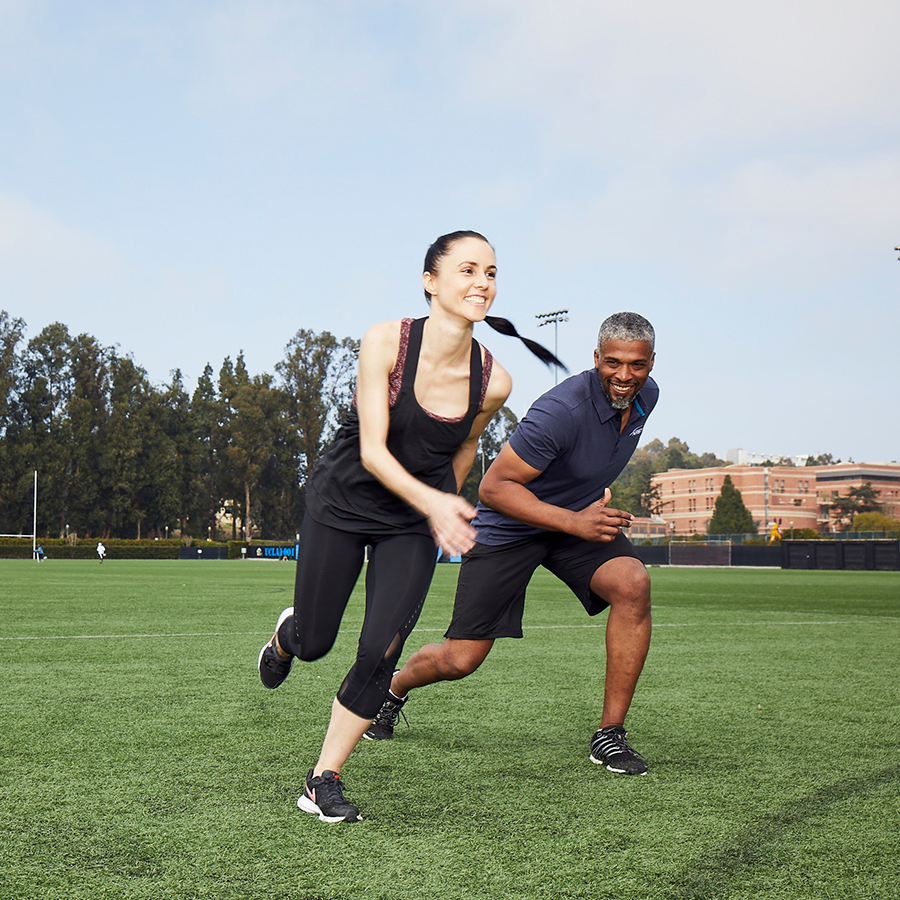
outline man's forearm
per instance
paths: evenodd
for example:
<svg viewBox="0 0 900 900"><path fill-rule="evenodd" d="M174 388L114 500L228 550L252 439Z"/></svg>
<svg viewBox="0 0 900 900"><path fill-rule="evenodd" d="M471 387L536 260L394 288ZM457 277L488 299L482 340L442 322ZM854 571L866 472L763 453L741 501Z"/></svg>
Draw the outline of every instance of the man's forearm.
<svg viewBox="0 0 900 900"><path fill-rule="evenodd" d="M499 513L528 525L546 530L567 533L574 533L576 515L573 511L539 500L526 486L514 481L497 481L486 477L482 483L479 494L482 502Z"/></svg>

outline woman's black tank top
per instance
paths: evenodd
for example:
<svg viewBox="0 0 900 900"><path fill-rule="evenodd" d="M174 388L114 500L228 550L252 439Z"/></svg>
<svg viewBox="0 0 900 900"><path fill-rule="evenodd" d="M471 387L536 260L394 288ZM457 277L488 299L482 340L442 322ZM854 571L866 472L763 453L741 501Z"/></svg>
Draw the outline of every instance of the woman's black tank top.
<svg viewBox="0 0 900 900"><path fill-rule="evenodd" d="M320 523L345 531L377 535L392 533L430 533L426 520L419 512L386 488L361 465L360 458L359 423L355 402L345 422L338 431L334 441L313 472L307 490L307 512ZM482 402L482 358L479 344L473 338L470 361L469 402L466 414L459 420L446 421L429 415L416 401L414 388L425 318L411 322L402 380L396 402L390 409L387 447L404 468L417 479L439 490L456 493L457 487L451 461L455 452L469 434Z"/></svg>

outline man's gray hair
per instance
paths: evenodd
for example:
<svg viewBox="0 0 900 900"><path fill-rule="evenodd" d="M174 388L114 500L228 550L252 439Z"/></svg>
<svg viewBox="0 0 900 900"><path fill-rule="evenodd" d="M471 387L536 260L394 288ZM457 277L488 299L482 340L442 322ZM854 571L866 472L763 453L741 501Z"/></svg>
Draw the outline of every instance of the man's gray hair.
<svg viewBox="0 0 900 900"><path fill-rule="evenodd" d="M598 337L598 350L602 351L604 344L611 340L616 340L630 342L645 342L649 344L652 352L655 347L655 332L650 322L639 314L631 312L621 312L609 316L601 325Z"/></svg>

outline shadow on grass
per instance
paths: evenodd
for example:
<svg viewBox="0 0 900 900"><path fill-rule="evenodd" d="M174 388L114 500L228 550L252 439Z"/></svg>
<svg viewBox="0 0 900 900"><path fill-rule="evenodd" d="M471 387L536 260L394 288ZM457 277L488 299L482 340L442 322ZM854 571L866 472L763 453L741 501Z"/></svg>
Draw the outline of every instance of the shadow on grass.
<svg viewBox="0 0 900 900"><path fill-rule="evenodd" d="M876 772L826 787L802 799L793 800L778 812L755 821L692 862L688 871L672 883L671 891L667 893L669 900L718 900L727 894L730 882L764 859L769 860L771 855L763 853L763 848L777 840L782 833L821 813L832 805L877 788L894 780L900 775L900 766L892 766Z"/></svg>

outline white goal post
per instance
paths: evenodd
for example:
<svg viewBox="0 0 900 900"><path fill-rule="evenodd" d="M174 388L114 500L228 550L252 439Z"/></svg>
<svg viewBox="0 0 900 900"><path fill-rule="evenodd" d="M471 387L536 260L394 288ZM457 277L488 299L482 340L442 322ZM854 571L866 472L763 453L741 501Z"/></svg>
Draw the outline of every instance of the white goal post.
<svg viewBox="0 0 900 900"><path fill-rule="evenodd" d="M731 541L672 541L668 544L668 564L672 566L731 566Z"/></svg>

